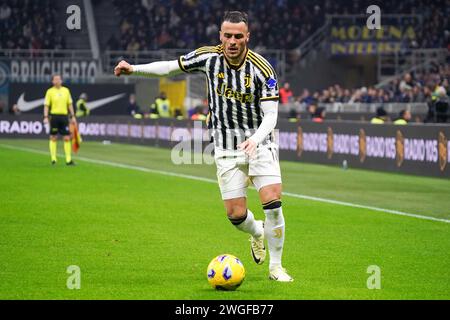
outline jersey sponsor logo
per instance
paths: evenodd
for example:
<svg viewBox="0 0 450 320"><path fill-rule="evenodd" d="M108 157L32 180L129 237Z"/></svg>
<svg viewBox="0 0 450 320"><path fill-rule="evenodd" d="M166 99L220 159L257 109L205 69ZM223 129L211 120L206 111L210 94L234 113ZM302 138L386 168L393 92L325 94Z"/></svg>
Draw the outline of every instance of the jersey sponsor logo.
<svg viewBox="0 0 450 320"><path fill-rule="evenodd" d="M277 80L275 78L271 77L266 81L266 84L269 89L273 89L275 88L277 84Z"/></svg>
<svg viewBox="0 0 450 320"><path fill-rule="evenodd" d="M29 111L36 108L44 105L45 99L38 99L30 101L26 101L25 98L25 93L22 93L19 98L17 102L17 105L20 111L25 112ZM113 96L92 101L86 103L87 108L91 110L98 108L111 102L119 99L125 96L126 94L125 93L121 93Z"/></svg>
<svg viewBox="0 0 450 320"><path fill-rule="evenodd" d="M216 91L219 96L223 96L228 99L233 99L241 102L242 103L249 103L253 102L254 98L253 94L249 93L243 93L235 91L231 88L229 88L224 82L221 86L216 89Z"/></svg>
<svg viewBox="0 0 450 320"><path fill-rule="evenodd" d="M217 78L222 79L224 79L224 74L225 73L221 72L217 74Z"/></svg>

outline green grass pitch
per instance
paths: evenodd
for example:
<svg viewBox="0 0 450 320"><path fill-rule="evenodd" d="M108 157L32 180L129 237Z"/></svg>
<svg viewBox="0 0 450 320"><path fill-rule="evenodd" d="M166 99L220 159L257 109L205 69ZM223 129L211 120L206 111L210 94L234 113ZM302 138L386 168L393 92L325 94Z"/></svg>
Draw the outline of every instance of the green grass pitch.
<svg viewBox="0 0 450 320"><path fill-rule="evenodd" d="M47 152L47 140L0 140L0 299L450 299L450 223L397 215L365 209L284 196L283 205L286 222L286 240L284 254L284 265L296 280L286 284L269 281L267 265L257 266L251 259L248 237L234 228L227 220L217 184L147 171L142 168L215 179L215 165L172 165L169 150L122 144L103 145L97 142L85 142L75 159L77 167L66 167L62 157L57 165L52 167ZM450 220L450 180L426 178L300 163L282 162L284 191L378 207ZM234 293L211 290L206 279L206 267L213 257L223 253L233 253L243 261L247 274L244 284ZM78 265L81 271L81 288L77 290L66 289L69 265ZM366 283L370 275L366 269L372 265L380 266L381 274L381 289L369 290ZM259 220L264 217L255 190L249 190L249 206ZM133 166L128 168L96 163L91 160L101 160ZM57 148L62 154L62 141Z"/></svg>

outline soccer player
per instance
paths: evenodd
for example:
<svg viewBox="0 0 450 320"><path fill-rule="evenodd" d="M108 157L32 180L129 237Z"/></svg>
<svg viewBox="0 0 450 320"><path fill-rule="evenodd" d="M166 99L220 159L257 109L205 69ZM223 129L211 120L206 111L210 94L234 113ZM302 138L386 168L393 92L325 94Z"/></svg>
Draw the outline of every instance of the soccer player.
<svg viewBox="0 0 450 320"><path fill-rule="evenodd" d="M59 134L64 137L64 148L66 161L66 165L76 165L71 158L71 144L69 128L69 122L68 115L70 115L72 123L76 124L76 120L74 112L72 98L69 89L63 86L61 76L57 74L52 76L52 81L53 87L48 89L45 96L44 109L44 123L46 124L50 123L50 138L49 145L51 157L51 163L54 165L57 161L57 135Z"/></svg>
<svg viewBox="0 0 450 320"><path fill-rule="evenodd" d="M162 61L141 65L131 65L125 61L120 61L114 70L116 76L133 74L153 77L170 76L184 72L189 73L200 72L206 75L208 87L208 97L210 116L208 123L213 138L218 180L228 218L236 228L251 235L251 250L254 261L260 265L264 262L266 255L264 240L267 240L270 258L269 265L269 278L281 282L289 282L294 280L282 266L282 254L285 236L285 221L283 215L281 199L282 184L278 156L278 147L273 140L273 133L277 120L279 94L276 74L271 65L260 55L248 49L249 34L247 14L235 11L225 13L221 26L220 35L221 45L200 48L173 61ZM247 206L246 196L249 179L258 190L265 216L265 222L257 220Z"/></svg>

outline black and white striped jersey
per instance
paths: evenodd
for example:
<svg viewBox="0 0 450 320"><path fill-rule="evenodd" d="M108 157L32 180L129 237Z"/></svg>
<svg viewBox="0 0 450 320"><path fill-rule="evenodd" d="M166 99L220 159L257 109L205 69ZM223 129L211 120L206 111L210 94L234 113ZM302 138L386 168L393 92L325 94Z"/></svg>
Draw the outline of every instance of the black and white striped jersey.
<svg viewBox="0 0 450 320"><path fill-rule="evenodd" d="M203 47L178 58L178 62L181 69L187 73L200 72L204 73L207 79L209 112L208 124L216 147L231 150L236 149L237 145L253 134L262 122L263 112L260 107L260 101L279 99L277 76L272 66L260 55L250 50L247 51L246 56L241 65L233 65L229 63L223 53L223 45ZM273 140L270 134L268 140Z"/></svg>

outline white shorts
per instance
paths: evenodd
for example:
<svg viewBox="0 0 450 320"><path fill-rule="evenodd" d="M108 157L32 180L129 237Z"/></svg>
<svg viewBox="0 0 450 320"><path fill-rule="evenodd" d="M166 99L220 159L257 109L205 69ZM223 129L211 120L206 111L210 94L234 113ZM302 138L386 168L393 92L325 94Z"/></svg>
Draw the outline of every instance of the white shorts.
<svg viewBox="0 0 450 320"><path fill-rule="evenodd" d="M265 145L259 145L256 150L256 155L250 159L243 151L235 150L226 150L215 148L215 160L217 168L217 176L223 200L242 197L246 197L247 192L247 188L251 182L258 191L263 187L268 185L281 183L281 177L278 154L278 146L273 143Z"/></svg>

